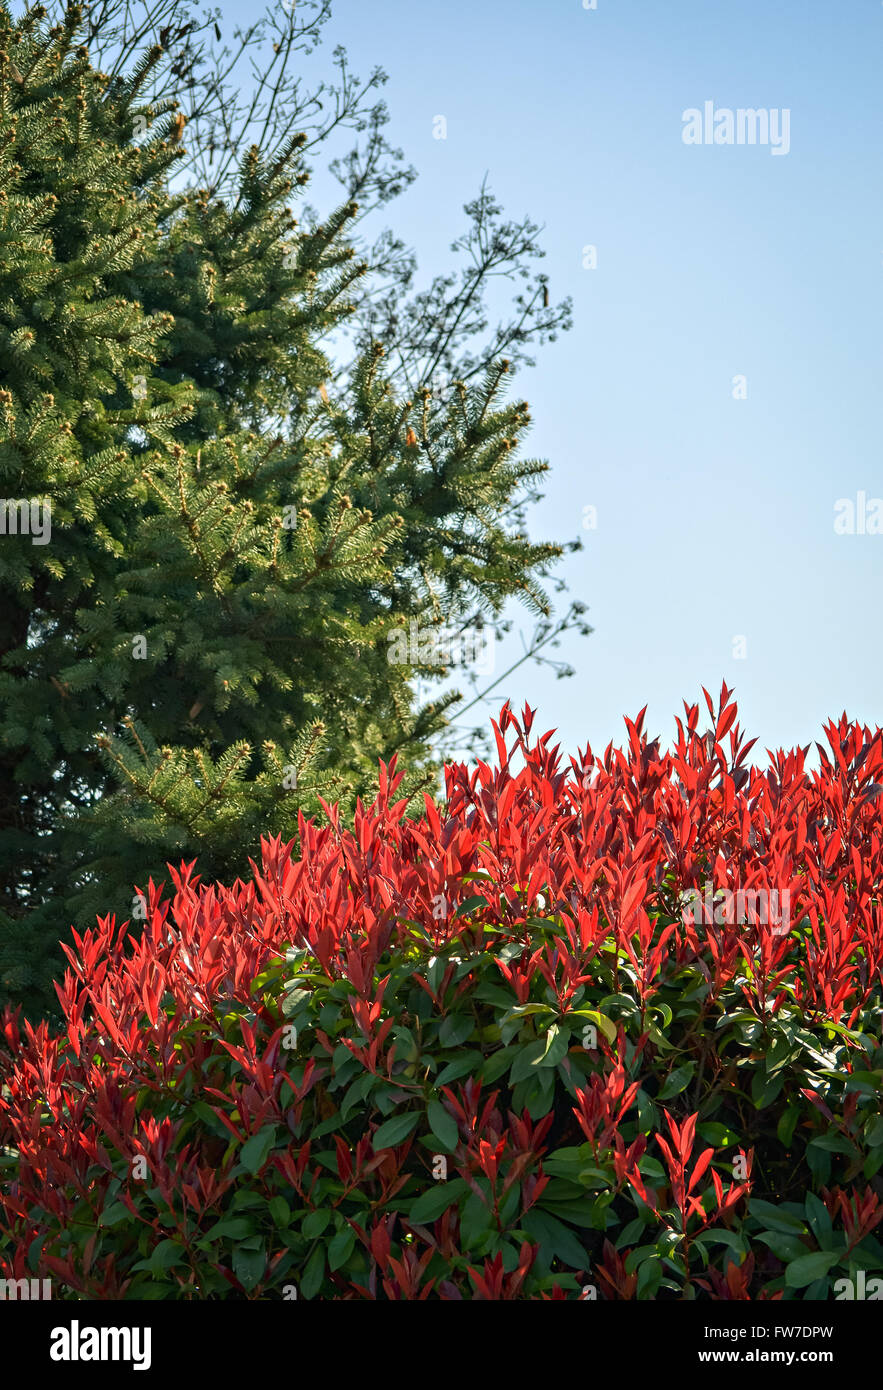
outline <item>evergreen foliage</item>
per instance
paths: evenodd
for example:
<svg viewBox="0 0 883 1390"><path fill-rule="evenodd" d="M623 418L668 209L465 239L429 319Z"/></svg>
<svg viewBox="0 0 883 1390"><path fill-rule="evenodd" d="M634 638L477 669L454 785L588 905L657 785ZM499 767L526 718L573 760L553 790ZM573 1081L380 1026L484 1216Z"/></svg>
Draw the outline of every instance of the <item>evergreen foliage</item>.
<svg viewBox="0 0 883 1390"><path fill-rule="evenodd" d="M388 661L391 630L499 621L506 600L517 595L541 618L550 611L541 581L562 547L530 542L519 525L524 496L547 466L516 451L530 416L525 402L507 398L508 362L473 348L462 380L433 393L426 373L456 365L458 336L439 326L447 310L425 297L403 316L412 345L407 355L387 318L387 343L373 336L367 278L383 275L378 260L357 252L359 207L349 196L323 220L295 218L293 206L308 178L306 132L290 130L281 144L243 148L232 187L175 189L176 172L188 156L176 94L156 95L166 48L155 42L124 70L101 71L81 39L90 15L69 4L56 25L41 6L16 19L0 5L0 491L5 502L35 500L51 508L51 537L6 533L0 541L0 995L38 1011L52 1010L61 936L108 911L136 921L143 915L134 887L165 876L165 863L196 856L206 878L243 873L263 834L297 835L299 811L313 813L324 796L350 805L374 783L378 759L402 753L412 769L405 795L435 786L438 763L431 746L457 693L417 706L411 666ZM343 368L328 351L329 335L350 328L357 355ZM483 192L477 225L490 226L498 210ZM419 357L434 325L443 358ZM422 675L447 675L444 661L430 660ZM405 356L416 390L402 390Z"/></svg>

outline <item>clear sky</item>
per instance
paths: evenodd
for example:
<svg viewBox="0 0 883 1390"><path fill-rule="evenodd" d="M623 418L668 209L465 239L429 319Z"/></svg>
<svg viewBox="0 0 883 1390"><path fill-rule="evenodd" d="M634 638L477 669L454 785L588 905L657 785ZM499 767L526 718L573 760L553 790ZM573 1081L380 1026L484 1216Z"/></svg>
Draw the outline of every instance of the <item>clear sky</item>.
<svg viewBox="0 0 883 1390"><path fill-rule="evenodd" d="M577 0L337 0L322 52L344 42L357 73L380 63L389 73L390 138L421 171L415 186L388 208L386 220L416 249L426 276L450 266L449 243L465 226L461 210L485 176L508 214L541 221L553 299L573 295L576 327L537 353L537 366L516 379L535 419L525 450L552 463L543 501L532 512L532 536L562 540L581 535L586 547L560 566L574 596L586 601L594 633L558 651L578 672L568 680L525 666L500 693L538 706L542 728L557 727L568 750L623 739L622 717L648 704L647 730L668 742L684 699L701 700L701 687L735 686L744 725L759 741L753 755L822 738L821 724L843 710L874 728L881 719L883 534L874 534L873 498L883 497L880 414L883 223L880 180L882 5L876 0L739 0L599 0L593 11ZM684 144L683 112L710 103L715 111L749 108L789 114L789 145ZM835 533L835 504L865 493L867 509L852 535ZM222 7L232 22L256 14L237 1ZM447 139L432 138L435 116L447 118ZM585 507L597 508L597 529L582 529ZM587 245L597 247L597 269L583 268Z"/></svg>

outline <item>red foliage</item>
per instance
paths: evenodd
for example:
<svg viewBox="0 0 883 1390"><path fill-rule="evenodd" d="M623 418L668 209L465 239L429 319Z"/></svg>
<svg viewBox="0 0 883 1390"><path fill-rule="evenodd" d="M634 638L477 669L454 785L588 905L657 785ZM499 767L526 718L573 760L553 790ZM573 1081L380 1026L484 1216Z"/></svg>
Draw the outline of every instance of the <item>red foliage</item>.
<svg viewBox="0 0 883 1390"><path fill-rule="evenodd" d="M143 1156L162 1195L183 1194L196 1222L222 1210L231 1166L209 1160L204 1146L177 1143L178 1121L150 1115L150 1097L168 1094L183 1072L203 1070L218 1053L214 1022L220 1001L254 1009L271 1042L242 1022L242 1044L221 1043L241 1063L233 1123L221 1105L215 1113L240 1141L290 1119L322 1078L313 1062L297 1085L280 1062L282 1028L252 993L252 982L287 943L308 947L327 977L348 979L355 1036L346 1045L372 1071L390 1066L389 1019L381 1021L385 980L375 983L375 967L391 943L411 944L415 927L435 950L456 938L477 944L488 925L525 947L499 969L520 1002L538 971L564 1006L592 972L592 961L611 934L634 968L641 1005L651 1002L661 973L702 959L713 997L749 960L754 967L741 986L748 1009L775 1014L790 988L806 1013L850 1025L882 980L883 900L879 892L883 827L883 739L843 717L827 726L820 771L806 771L806 749L772 755L766 771L751 766L726 685L717 711L705 692L715 732L698 733L699 706L687 707L673 751L664 752L628 720L628 747L595 757L589 749L564 767L548 732L531 742L533 711L504 708L494 725L499 766L447 767L444 810L428 799L421 819L407 819L394 764L381 768L376 802L358 808L350 831L330 806L325 826L300 819L298 858L279 837L265 841L252 881L203 888L192 863L172 871L174 898L166 901L151 881L143 932L106 917L64 949L71 965L58 989L65 1021L60 1035L6 1011L0 1032L0 1144L20 1153L16 1180L0 1193L0 1226L16 1235L15 1271L35 1234L28 1213L36 1203L63 1221L109 1169L107 1140L129 1161ZM505 1125L470 1081L444 1094L479 1173L496 1182L504 1152L506 1184L520 1179L519 1153L536 1152L546 1129L511 1116ZM703 897L707 880L716 889L789 892L791 923L805 922L803 935L777 931L771 923L696 922L679 907L686 892ZM636 1091L616 1068L584 1089L574 1113L589 1143L609 1144ZM669 1117L671 1140L658 1139L683 1221L698 1210L695 1189L711 1151L692 1157L694 1116L680 1127ZM385 1227L360 1232L389 1297L426 1297L425 1258L391 1256ZM515 1297L533 1256L525 1246L517 1269L505 1275L497 1258L470 1272L478 1299ZM337 1158L344 1182L376 1165L388 1193L398 1184L402 1151L345 1150ZM75 1269L55 1260L57 1275L95 1297L118 1298L126 1286L110 1262ZM307 1142L272 1160L296 1192L308 1192L316 1171ZM883 1216L870 1195L860 1207L835 1194L850 1235L870 1230ZM634 1283L611 1246L601 1276L621 1297L633 1297ZM536 915L561 918L555 945L532 946L526 924ZM626 1152L619 1141L616 1171L636 1186L642 1141ZM723 1297L740 1297L749 1272L730 1268ZM742 1192L713 1175L719 1208L729 1207ZM486 902L458 917L456 909L479 892ZM441 985L421 984L437 1004L451 976Z"/></svg>

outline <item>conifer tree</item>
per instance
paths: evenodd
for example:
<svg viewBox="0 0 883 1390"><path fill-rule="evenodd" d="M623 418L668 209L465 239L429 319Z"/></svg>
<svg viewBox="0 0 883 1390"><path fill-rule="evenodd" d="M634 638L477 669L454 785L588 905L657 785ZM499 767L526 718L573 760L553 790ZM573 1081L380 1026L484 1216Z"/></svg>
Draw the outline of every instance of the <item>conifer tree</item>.
<svg viewBox="0 0 883 1390"><path fill-rule="evenodd" d="M0 993L35 1011L51 1011L60 937L110 911L137 922L148 878L164 878L166 861L197 857L204 878L236 876L267 832L297 836L298 814L369 793L379 760L401 753L411 770L407 794L433 788L436 764L429 745L456 696L415 704L412 663L390 661L392 632L495 622L513 594L542 616L550 610L541 582L562 547L533 544L506 520L547 465L516 452L530 412L507 393L508 362L489 355L439 394L418 373L411 394L403 392L401 338L385 345L370 331L365 282L379 267L355 250L358 206L349 196L324 220L295 218L298 192L308 179L304 131L291 131L268 151L255 143L243 149L231 188L175 188L176 171L187 158L186 125L174 92L156 93L165 47L156 42L124 71L98 69L82 39L90 14L71 4L54 25L41 5L17 19L0 3L0 481L7 525L0 545ZM356 355L344 368L328 354L328 335L355 323ZM51 518L49 538L23 533L20 501ZM446 657L430 650L422 674L446 675Z"/></svg>

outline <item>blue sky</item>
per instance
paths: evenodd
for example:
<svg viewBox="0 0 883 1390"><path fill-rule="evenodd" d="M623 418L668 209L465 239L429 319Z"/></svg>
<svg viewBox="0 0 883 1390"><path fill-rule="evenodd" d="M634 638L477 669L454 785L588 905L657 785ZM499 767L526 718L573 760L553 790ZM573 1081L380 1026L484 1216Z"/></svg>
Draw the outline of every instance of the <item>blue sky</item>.
<svg viewBox="0 0 883 1390"><path fill-rule="evenodd" d="M450 265L449 243L463 228L462 204L487 180L509 215L528 213L541 224L553 299L573 295L576 327L542 350L514 388L530 401L534 424L525 448L553 466L530 524L535 538L584 539L585 549L561 564L572 596L587 602L594 632L555 653L577 669L573 679L525 666L498 693L538 706L542 728L557 727L567 750L622 741L623 719L648 704L647 730L668 742L684 699L701 700L701 688L735 687L743 723L762 750L820 740L822 723L843 710L873 727L881 722L881 644L878 619L883 535L834 533L837 499L883 497L879 391L883 231L879 159L883 6L875 0L710 3L706 0L599 0L592 11L577 0L336 1L317 71L342 41L357 73L380 63L389 74L390 137L421 172L417 184L387 210L386 220L416 249L427 278ZM685 145L682 113L708 102L719 108L790 111L790 149L777 156L769 145ZM583 530L584 507L597 508L597 530ZM582 267L586 245L597 246L597 269ZM432 138L435 116L447 118L447 139ZM497 659L506 666L519 645L514 635ZM229 21L246 17L239 3L222 6ZM735 377L746 377L747 399L733 397Z"/></svg>

